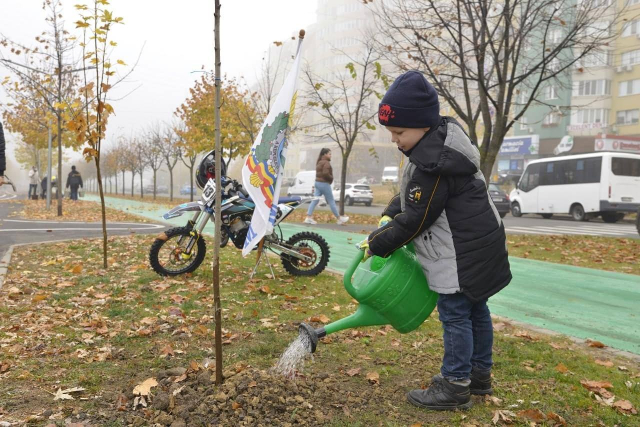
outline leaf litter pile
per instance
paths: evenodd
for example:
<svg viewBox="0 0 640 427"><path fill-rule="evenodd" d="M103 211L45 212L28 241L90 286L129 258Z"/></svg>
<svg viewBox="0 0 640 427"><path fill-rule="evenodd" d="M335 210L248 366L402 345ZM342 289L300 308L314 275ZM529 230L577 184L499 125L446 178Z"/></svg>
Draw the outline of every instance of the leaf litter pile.
<svg viewBox="0 0 640 427"><path fill-rule="evenodd" d="M46 200L19 200L23 207L22 211L16 211L9 216L14 217L18 217L31 220L68 221L99 222L102 221L100 204L94 202L81 200L73 201L65 199L63 202L63 216L57 216L57 201L52 199L52 204L49 210L46 209ZM108 222L148 222L142 217L106 207L106 217Z"/></svg>
<svg viewBox="0 0 640 427"><path fill-rule="evenodd" d="M191 276L163 279L148 269L146 257L153 236L110 237L109 270L101 269L100 239L17 248L9 274L0 293L0 422L91 425L269 425L376 424L390 419L402 425L463 425L467 427L510 424L545 425L629 425L638 421L636 412L640 402L640 366L633 361L610 357L605 346L595 340L582 347L566 339L543 337L501 321L496 323L494 386L496 394L488 399L474 398L474 407L466 413L427 413L406 403L405 395L410 389L428 386L429 378L439 370L442 351L441 327L435 315L416 331L403 336L387 326L344 331L324 337L312 359L296 371L294 380L272 373L280 356L297 335L298 322L308 322L317 327L351 314L357 306L342 288L340 277L326 273L314 278L292 278L274 261L276 281L263 268L256 279L246 280L254 259L242 259L232 247L221 251L221 288L223 312L224 385L215 386L210 258Z"/></svg>

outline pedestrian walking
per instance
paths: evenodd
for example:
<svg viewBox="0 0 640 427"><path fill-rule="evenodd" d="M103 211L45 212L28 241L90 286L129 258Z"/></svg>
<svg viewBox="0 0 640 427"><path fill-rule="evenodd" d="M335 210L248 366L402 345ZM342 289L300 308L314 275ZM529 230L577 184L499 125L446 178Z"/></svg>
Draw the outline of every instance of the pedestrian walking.
<svg viewBox="0 0 640 427"><path fill-rule="evenodd" d="M40 179L38 171L35 165L31 167L33 168L29 171L29 187L28 198L31 199L33 194L37 200L37 187L40 182Z"/></svg>
<svg viewBox="0 0 640 427"><path fill-rule="evenodd" d="M316 176L314 186L314 196L324 196L327 203L336 219L338 224L342 225L348 221L349 217L339 215L333 195L331 185L333 182L333 173L331 163L331 153L330 149L325 147L320 150L316 165ZM311 224L317 224L312 215L320 200L313 200L310 205L304 223Z"/></svg>
<svg viewBox="0 0 640 427"><path fill-rule="evenodd" d="M78 188L81 187L83 188L83 183L82 179L81 174L77 171L75 165L70 168L72 169L68 175L66 184L66 188L70 188L70 200L78 200Z"/></svg>
<svg viewBox="0 0 640 427"><path fill-rule="evenodd" d="M48 176L45 174L40 184L41 184L41 198L44 199L46 198L47 192L47 186Z"/></svg>
<svg viewBox="0 0 640 427"><path fill-rule="evenodd" d="M444 353L440 373L434 376L429 387L410 391L406 398L415 406L433 410L467 409L472 406L470 394L485 395L493 393L491 380L493 332L487 300L510 283L512 277L508 257L504 225L489 195L479 162L479 149L454 118L440 116L438 96L433 86L418 71L410 71L396 78L379 105L379 122L391 132L392 141L408 160L403 170L400 193L393 198L385 209L378 228L360 245L365 251L365 258L373 254L384 258L408 242L413 242L417 257L427 278L430 289L439 294L437 305L443 328Z"/></svg>

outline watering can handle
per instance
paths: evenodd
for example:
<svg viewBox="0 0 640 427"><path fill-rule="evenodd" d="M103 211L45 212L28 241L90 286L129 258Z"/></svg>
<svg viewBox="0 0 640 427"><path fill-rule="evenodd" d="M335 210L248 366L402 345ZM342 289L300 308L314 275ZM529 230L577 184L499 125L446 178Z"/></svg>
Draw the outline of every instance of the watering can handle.
<svg viewBox="0 0 640 427"><path fill-rule="evenodd" d="M356 291L351 282L351 279L355 271L362 260L364 256L364 250L359 250L349 266L346 271L343 280L344 286L347 291L352 297L356 299Z"/></svg>

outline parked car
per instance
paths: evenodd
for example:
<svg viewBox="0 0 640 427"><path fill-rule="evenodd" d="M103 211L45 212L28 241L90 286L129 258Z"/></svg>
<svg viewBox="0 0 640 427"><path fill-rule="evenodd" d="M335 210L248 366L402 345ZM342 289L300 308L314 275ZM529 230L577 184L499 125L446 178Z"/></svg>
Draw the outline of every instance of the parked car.
<svg viewBox="0 0 640 427"><path fill-rule="evenodd" d="M398 181L398 176L399 168L397 167L385 167L382 174L382 178L381 179L382 183L390 182L393 183L397 183Z"/></svg>
<svg viewBox="0 0 640 427"><path fill-rule="evenodd" d="M157 193L168 193L169 191L169 190L168 186L164 185L158 185L157 188Z"/></svg>
<svg viewBox="0 0 640 427"><path fill-rule="evenodd" d="M504 218L510 210L510 206L509 197L504 191L500 189L497 184L490 183L488 189L490 195L495 206L501 218Z"/></svg>
<svg viewBox="0 0 640 427"><path fill-rule="evenodd" d="M313 195L314 191L315 177L316 173L314 169L314 171L302 171L297 174L294 182L289 188L287 192L287 196L309 196Z"/></svg>
<svg viewBox="0 0 640 427"><path fill-rule="evenodd" d="M351 206L355 203L362 203L367 206L371 206L373 198L373 193L369 185L363 184L345 183L345 205ZM338 203L340 195L340 185L336 183L333 187L333 192L334 198Z"/></svg>
<svg viewBox="0 0 640 427"><path fill-rule="evenodd" d="M196 195L197 193L197 189L196 187L189 187L191 186L189 184L182 186L180 189L180 195L188 195L191 193L191 194ZM190 189L190 188L191 188L191 192Z"/></svg>

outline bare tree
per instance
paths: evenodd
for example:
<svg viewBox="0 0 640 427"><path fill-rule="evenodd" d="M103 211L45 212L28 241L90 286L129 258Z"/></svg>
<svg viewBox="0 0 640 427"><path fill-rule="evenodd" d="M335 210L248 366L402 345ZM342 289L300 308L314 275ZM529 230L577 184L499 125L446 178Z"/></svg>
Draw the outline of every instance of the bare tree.
<svg viewBox="0 0 640 427"><path fill-rule="evenodd" d="M144 156L146 163L153 171L153 200L156 200L157 190L157 172L160 168L164 160L163 153L163 145L165 144L162 129L158 122L149 129L146 135L144 144L145 148L144 152Z"/></svg>
<svg viewBox="0 0 640 427"><path fill-rule="evenodd" d="M595 0L564 0L454 0L447 2L432 0L388 0L383 2L369 2L374 9L380 34L375 38L379 52L401 70L418 69L425 73L440 95L466 125L472 141L480 141L481 169L487 181L505 135L534 102L544 102L537 95L551 83L562 84L562 77L570 73L573 66L586 56L605 48L616 36L621 12L615 10L615 2ZM525 91L529 93L527 99L517 96ZM567 110L569 105L558 110Z"/></svg>
<svg viewBox="0 0 640 427"><path fill-rule="evenodd" d="M136 172L140 174L140 197L143 198L144 197L143 174L145 169L147 165L147 157L146 153L147 147L142 141L138 139L133 142L131 147L135 161L135 168ZM133 185L133 179L132 182Z"/></svg>
<svg viewBox="0 0 640 427"><path fill-rule="evenodd" d="M305 78L309 86L307 94L308 103L317 113L321 118L321 122L315 124L320 131L317 137L331 140L339 146L342 156L342 161L340 197L340 214L344 215L344 196L348 162L355 143L360 138L366 138L366 129L375 130L375 126L370 122L377 114L377 102L375 109L371 104L372 99L376 99L386 82L386 78L382 73L382 69L372 43L363 43L364 52L360 58L349 57L350 61L345 67L347 71L338 73L330 79L324 79L315 74L308 68L304 72Z"/></svg>
<svg viewBox="0 0 640 427"><path fill-rule="evenodd" d="M132 198L134 194L134 186L135 176L137 172L138 168L138 159L136 153L134 149L134 143L133 139L127 140L124 138L120 138L118 150L122 159L121 167L121 171L123 176L123 184L124 182L124 176L127 171L131 172L131 189L130 194ZM123 186L123 196L124 194L124 184Z"/></svg>
<svg viewBox="0 0 640 427"><path fill-rule="evenodd" d="M0 61L20 79L22 83L38 94L41 100L53 114L57 122L56 135L58 150L58 166L57 175L61 180L62 172L62 139L65 110L69 109L73 101L73 95L77 86L77 81L72 74L77 71L72 53L76 46L75 40L65 29L65 23L62 13L62 3L58 0L44 0L43 7L48 13L46 20L50 27L35 39L41 46L31 48L9 40L2 36L0 41L0 45L11 48L11 53L17 55L23 54L25 59L19 62L7 58L0 54ZM62 191L57 191L57 206L58 216L62 216Z"/></svg>
<svg viewBox="0 0 640 427"><path fill-rule="evenodd" d="M175 132L173 126L165 125L161 137L163 142L160 146L161 153L170 175L170 200L173 201L174 187L174 181L173 172L176 165L181 156L180 147L178 146L179 138Z"/></svg>

